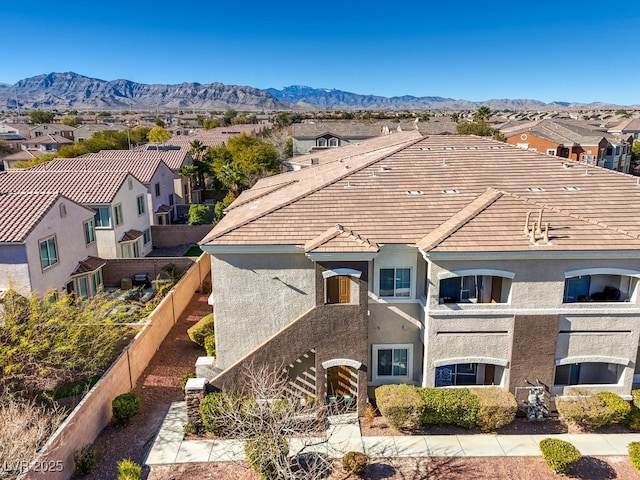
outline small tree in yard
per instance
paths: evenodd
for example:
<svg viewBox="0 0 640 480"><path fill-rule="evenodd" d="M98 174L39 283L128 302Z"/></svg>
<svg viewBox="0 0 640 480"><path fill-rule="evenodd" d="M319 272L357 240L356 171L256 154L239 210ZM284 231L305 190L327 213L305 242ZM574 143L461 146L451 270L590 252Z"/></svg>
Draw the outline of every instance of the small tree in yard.
<svg viewBox="0 0 640 480"><path fill-rule="evenodd" d="M312 480L326 478L332 469L332 461L314 449L329 440L324 434L326 422L326 405L305 405L289 392L288 377L283 370L263 366L247 365L231 390L208 395L201 404L201 415L206 429L220 436L247 440L245 451L253 469L264 478L285 480L304 479ZM284 442L290 437L297 437L296 448L293 452Z"/></svg>
<svg viewBox="0 0 640 480"><path fill-rule="evenodd" d="M211 213L209 207L206 205L192 204L189 208L189 225L202 225L211 223Z"/></svg>

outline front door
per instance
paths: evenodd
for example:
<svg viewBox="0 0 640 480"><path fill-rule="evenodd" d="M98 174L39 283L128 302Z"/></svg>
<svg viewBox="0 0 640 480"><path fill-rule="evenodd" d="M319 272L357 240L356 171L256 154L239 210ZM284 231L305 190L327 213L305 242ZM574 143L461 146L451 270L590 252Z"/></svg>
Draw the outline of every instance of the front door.
<svg viewBox="0 0 640 480"><path fill-rule="evenodd" d="M350 278L347 276L339 276L339 303L350 303Z"/></svg>

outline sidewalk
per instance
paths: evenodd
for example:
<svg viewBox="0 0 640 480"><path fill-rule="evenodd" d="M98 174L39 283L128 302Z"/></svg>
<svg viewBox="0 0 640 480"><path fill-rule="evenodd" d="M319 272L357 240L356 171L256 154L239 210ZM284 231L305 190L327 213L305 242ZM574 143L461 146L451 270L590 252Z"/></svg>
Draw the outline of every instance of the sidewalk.
<svg viewBox="0 0 640 480"><path fill-rule="evenodd" d="M545 438L557 438L569 441L585 456L626 456L628 443L640 440L640 433L602 434L511 435L487 434L453 435L394 436L362 436L356 414L330 416L327 437L318 438L290 439L290 450L295 453L303 447L327 454L332 458L341 458L347 451L360 451L372 458L389 457L424 457L428 456L457 457L540 456L539 441ZM243 442L239 440L183 440L183 427L187 420L185 402L175 402L171 406L146 460L146 465L158 465L180 463L238 461L244 459Z"/></svg>

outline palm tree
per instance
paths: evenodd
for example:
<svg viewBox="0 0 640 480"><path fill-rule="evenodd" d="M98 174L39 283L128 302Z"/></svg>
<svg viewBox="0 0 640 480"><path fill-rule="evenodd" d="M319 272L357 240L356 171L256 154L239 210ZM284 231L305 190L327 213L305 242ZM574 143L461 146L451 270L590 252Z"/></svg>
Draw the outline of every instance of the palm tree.
<svg viewBox="0 0 640 480"><path fill-rule="evenodd" d="M237 197L245 182L245 177L240 167L234 163L227 163L221 167L217 176L220 182L232 193L234 197Z"/></svg>
<svg viewBox="0 0 640 480"><path fill-rule="evenodd" d="M193 191L193 187L192 178L198 171L196 165L188 165L181 168L178 172L183 176L187 178L187 203L190 204L192 203Z"/></svg>
<svg viewBox="0 0 640 480"><path fill-rule="evenodd" d="M481 106L474 114L474 120L478 122L483 122L487 121L492 114L492 111L486 106Z"/></svg>
<svg viewBox="0 0 640 480"><path fill-rule="evenodd" d="M196 174L196 183L200 188L204 189L205 181L205 174L210 169L208 164L205 161L208 149L199 139L195 139L190 144L188 152L194 160L193 164L196 169L195 176Z"/></svg>

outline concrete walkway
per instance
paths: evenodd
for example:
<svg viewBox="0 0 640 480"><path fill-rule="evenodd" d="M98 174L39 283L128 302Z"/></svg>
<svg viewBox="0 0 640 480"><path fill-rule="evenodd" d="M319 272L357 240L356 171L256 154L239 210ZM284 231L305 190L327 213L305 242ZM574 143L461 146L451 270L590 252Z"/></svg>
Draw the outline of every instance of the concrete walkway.
<svg viewBox="0 0 640 480"><path fill-rule="evenodd" d="M327 437L294 438L290 440L290 455L304 451L315 451L326 454L333 458L341 458L347 451L360 451L372 458L389 457L418 457L433 456L456 457L511 456L540 456L539 441L545 438L557 438L571 442L584 456L610 456L627 455L627 445L631 442L640 441L640 433L600 434L505 435L491 434L399 436L362 436L356 414L330 416ZM185 402L177 402L172 404L146 460L146 465L244 460L243 442L238 440L183 440L184 432L183 427L187 420Z"/></svg>

